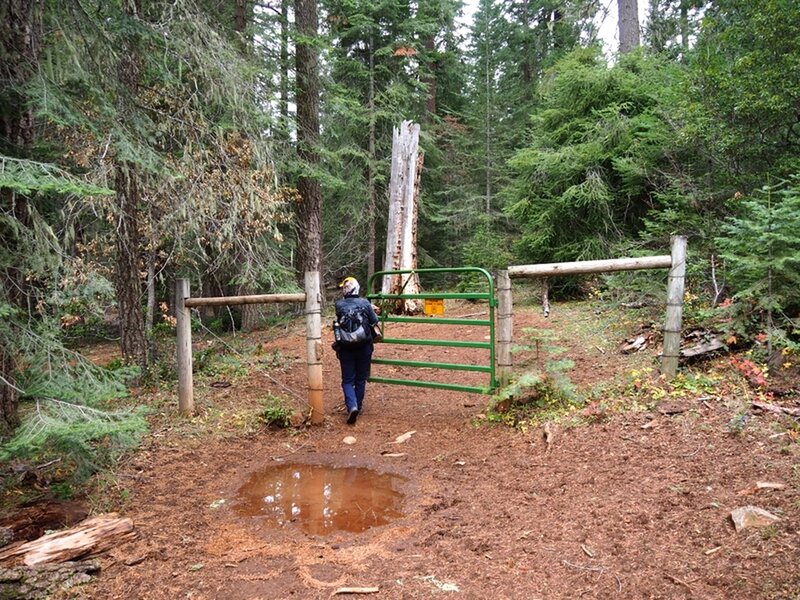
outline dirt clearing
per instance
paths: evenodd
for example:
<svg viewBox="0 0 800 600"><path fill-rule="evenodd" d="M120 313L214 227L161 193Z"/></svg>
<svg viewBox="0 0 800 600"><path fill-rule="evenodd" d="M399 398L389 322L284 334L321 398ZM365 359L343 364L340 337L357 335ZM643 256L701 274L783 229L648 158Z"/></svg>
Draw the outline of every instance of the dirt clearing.
<svg viewBox="0 0 800 600"><path fill-rule="evenodd" d="M268 393L302 399L305 369L303 327L249 334L245 341L256 350L254 362L234 376L227 372L196 379L198 416L187 422L175 417L174 395L164 393L160 417L142 449L124 463L116 480L118 501L94 508L116 508L134 521L140 537L103 556L100 576L66 595L78 598L165 598L224 599L329 598L342 587L378 588L376 598L670 598L796 598L800 595L799 548L800 482L795 436L781 416L748 412L747 390L725 381L710 389L714 368L706 364L706 384L687 383L655 402L655 346L630 356L618 353L620 342L638 324L594 312L587 304L557 305L548 320L531 309L515 313L515 363L526 370L557 363L559 373L586 401L544 427L540 422L517 422L517 428L490 422L486 396L422 388L369 384L364 412L354 427L344 423L335 355L324 355L326 424L295 431L248 427L253 411ZM288 463L363 468L397 476L402 516L359 533L310 534L291 521L276 527L257 517L243 517L232 507L240 489L254 473L270 465ZM734 508L755 504L781 518L769 527L736 532L728 515ZM416 351L423 360L461 362L455 348L444 358L434 349ZM408 324L404 335L423 337L425 324ZM781 482L783 488L756 488L756 482ZM629 390L624 411L618 403L622 389ZM391 356L389 345L376 347L376 355ZM482 375L449 376L461 383ZM453 327L453 340L469 335ZM414 431L402 444L396 437Z"/></svg>

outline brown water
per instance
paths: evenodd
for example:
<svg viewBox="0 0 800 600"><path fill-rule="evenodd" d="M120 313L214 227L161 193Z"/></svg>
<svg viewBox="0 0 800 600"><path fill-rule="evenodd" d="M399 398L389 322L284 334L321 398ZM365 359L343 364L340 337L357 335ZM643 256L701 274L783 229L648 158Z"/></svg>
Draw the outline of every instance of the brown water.
<svg viewBox="0 0 800 600"><path fill-rule="evenodd" d="M371 527L383 525L402 516L401 507L403 496L397 489L406 479L397 475L381 474L366 468L300 464L280 464L252 474L248 480L239 490L232 509L243 517L262 517L267 525L277 527L293 522L309 534L325 535L336 531L361 532Z"/></svg>

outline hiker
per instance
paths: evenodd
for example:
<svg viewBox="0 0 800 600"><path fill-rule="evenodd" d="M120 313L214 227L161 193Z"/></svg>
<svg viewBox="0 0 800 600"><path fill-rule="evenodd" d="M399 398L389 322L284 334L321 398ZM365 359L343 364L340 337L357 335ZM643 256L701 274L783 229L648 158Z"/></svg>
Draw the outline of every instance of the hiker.
<svg viewBox="0 0 800 600"><path fill-rule="evenodd" d="M368 299L359 297L360 287L359 282L353 277L347 277L339 284L343 297L335 302L336 320L334 324L334 349L340 362L343 392L348 424L355 424L359 414L363 409L363 404L367 378L369 377L374 338L373 327L378 324L378 317Z"/></svg>

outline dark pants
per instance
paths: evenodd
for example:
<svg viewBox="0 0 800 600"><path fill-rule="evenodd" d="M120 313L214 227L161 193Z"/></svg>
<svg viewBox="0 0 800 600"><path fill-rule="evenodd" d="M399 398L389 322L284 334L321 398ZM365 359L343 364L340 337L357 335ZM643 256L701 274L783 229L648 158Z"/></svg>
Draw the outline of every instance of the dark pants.
<svg viewBox="0 0 800 600"><path fill-rule="evenodd" d="M373 344L368 343L356 348L340 348L337 353L341 367L342 387L346 407L349 412L356 408L361 411L365 394L366 381L370 374L371 358L373 351Z"/></svg>

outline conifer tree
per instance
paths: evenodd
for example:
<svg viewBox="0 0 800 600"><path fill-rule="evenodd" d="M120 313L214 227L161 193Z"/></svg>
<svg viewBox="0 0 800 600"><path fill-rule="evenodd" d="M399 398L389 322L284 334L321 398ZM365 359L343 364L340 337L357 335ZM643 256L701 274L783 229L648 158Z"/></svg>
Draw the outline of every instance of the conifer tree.
<svg viewBox="0 0 800 600"><path fill-rule="evenodd" d="M729 218L722 228L722 236L717 239L721 257L726 261L726 281L746 309L739 315L739 325L746 324L740 332L749 335L747 324L754 315L757 323L767 332L767 354L773 367L777 366L773 359L773 344L778 351L789 347L798 348L796 337L798 330L796 319L800 316L800 239L797 234L797 227L800 222L800 177L777 185L767 185L748 197L739 197L736 201L736 215Z"/></svg>

